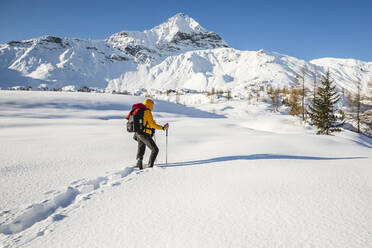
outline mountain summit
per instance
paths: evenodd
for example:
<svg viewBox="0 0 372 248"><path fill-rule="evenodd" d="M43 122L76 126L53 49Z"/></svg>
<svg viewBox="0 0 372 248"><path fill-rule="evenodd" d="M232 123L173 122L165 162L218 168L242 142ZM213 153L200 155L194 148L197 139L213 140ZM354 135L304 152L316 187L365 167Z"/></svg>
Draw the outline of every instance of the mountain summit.
<svg viewBox="0 0 372 248"><path fill-rule="evenodd" d="M140 62L149 62L158 56L167 55L171 52L183 50L188 50L203 49L225 47L229 47L225 41L217 34L207 30L200 26L194 19L183 13L178 13L163 23L149 30L139 31L122 31L111 36L106 41L112 44L117 48L128 54L132 55L138 58Z"/></svg>
<svg viewBox="0 0 372 248"><path fill-rule="evenodd" d="M154 29L167 30L168 28L168 33L173 33L174 34L178 32L181 32L190 34L194 32L209 32L202 27L201 27L199 23L194 20L194 19L183 13L179 13L174 16L168 19L167 21L160 25L155 27Z"/></svg>

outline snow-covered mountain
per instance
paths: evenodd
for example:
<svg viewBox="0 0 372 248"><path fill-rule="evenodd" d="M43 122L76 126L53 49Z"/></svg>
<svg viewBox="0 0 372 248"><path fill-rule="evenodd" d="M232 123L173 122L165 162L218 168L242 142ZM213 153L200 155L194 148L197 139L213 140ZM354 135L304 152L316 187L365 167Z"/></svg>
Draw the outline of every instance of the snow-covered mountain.
<svg viewBox="0 0 372 248"><path fill-rule="evenodd" d="M48 36L22 41L14 41L0 45L0 87L5 88L17 85L29 85L36 89L40 84L45 84L50 88L58 88L68 85L96 87L119 91L146 88L168 89L185 88L198 90L212 88L229 88L235 90L241 90L251 85L270 84L284 86L288 86L293 82L293 78L305 67L308 71L307 75L309 87L312 82L312 75L324 73L329 67L333 78L340 88L344 88L350 91L354 91L356 82L361 82L363 91L372 77L372 62L366 62L350 59L320 59L309 61L305 61L289 56L263 50L255 51L242 51L232 48L217 34L207 30L200 25L192 18L181 13L172 17L165 22L149 30L139 31L122 31L111 36L104 41L87 39L76 39Z"/></svg>
<svg viewBox="0 0 372 248"><path fill-rule="evenodd" d="M212 89L232 89L236 91L241 91L253 86L265 84L281 87L287 87L292 84L294 77L301 75L302 68L306 69L305 81L309 89L313 87L314 76L319 81L322 75L329 69L333 79L340 89L343 88L349 91L355 91L357 82L362 82L362 89L366 89L367 82L372 79L372 63L349 59L322 59L314 60L309 62L285 55L273 52L269 52L264 50L254 51L242 51L231 48L216 48L184 52L184 53L168 57L158 64L153 66L139 66L138 70L121 75L118 79L109 80L108 88L118 91L125 89L132 91L139 88L168 89L184 88L197 90Z"/></svg>
<svg viewBox="0 0 372 248"><path fill-rule="evenodd" d="M86 85L96 87L105 87L106 82L106 78L110 78L120 76L124 71L135 70L136 66L132 57L114 48L103 41L63 38L49 36L23 41L12 41L5 45L0 45L0 87L7 87L17 85L29 85L36 87L41 84L46 84L51 87L61 87L67 85Z"/></svg>
<svg viewBox="0 0 372 248"><path fill-rule="evenodd" d="M137 61L140 62L150 63L158 58L164 57L175 53L176 52L182 52L190 50L224 47L228 47L227 43L217 34L209 31L200 26L194 19L182 13L179 13L160 25L150 30L138 31L122 31L111 36L105 41L110 43L115 47L124 52L136 57Z"/></svg>
<svg viewBox="0 0 372 248"><path fill-rule="evenodd" d="M360 83L362 90L366 91L367 86L368 82L372 87L372 62L364 62L359 60L351 59L329 58L318 59L312 60L309 62L324 69L329 69L335 82L339 84L342 87L350 91L355 91L356 87L356 84Z"/></svg>

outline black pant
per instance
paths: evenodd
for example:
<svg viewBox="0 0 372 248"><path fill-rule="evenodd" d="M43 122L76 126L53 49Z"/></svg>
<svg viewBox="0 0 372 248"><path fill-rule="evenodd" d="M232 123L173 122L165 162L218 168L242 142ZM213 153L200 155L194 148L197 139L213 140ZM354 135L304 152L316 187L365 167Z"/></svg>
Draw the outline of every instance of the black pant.
<svg viewBox="0 0 372 248"><path fill-rule="evenodd" d="M135 133L134 138L136 141L137 139L138 145L137 160L143 160L143 157L145 152L146 146L151 150L151 153L148 164L148 167L153 167L154 163L159 151L159 149L152 138L150 134L144 133Z"/></svg>

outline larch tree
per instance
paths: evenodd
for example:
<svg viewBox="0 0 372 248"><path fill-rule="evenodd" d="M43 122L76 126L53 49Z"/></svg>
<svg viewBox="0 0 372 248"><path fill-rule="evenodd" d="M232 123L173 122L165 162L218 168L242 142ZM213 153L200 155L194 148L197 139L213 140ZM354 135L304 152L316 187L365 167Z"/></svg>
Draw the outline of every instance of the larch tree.
<svg viewBox="0 0 372 248"><path fill-rule="evenodd" d="M292 86L289 93L288 105L290 108L290 112L289 112L291 115L300 116L301 113L300 98L301 91L299 87L299 81L297 76L294 76Z"/></svg>
<svg viewBox="0 0 372 248"><path fill-rule="evenodd" d="M299 79L300 77L301 81L301 116L303 121L307 120L306 119L305 103L306 93L305 83L305 79L307 72L307 70L305 66L300 69Z"/></svg>

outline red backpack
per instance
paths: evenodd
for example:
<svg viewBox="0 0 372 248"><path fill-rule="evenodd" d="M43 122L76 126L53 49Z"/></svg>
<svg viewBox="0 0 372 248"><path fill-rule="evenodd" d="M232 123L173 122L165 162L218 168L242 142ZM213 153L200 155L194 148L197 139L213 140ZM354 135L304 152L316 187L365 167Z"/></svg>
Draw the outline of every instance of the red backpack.
<svg viewBox="0 0 372 248"><path fill-rule="evenodd" d="M143 125L143 119L144 111L146 110L146 106L145 105L141 103L137 103L132 106L132 110L130 111L126 117L127 121L128 119L127 126L127 131L130 132L142 132L144 128Z"/></svg>

